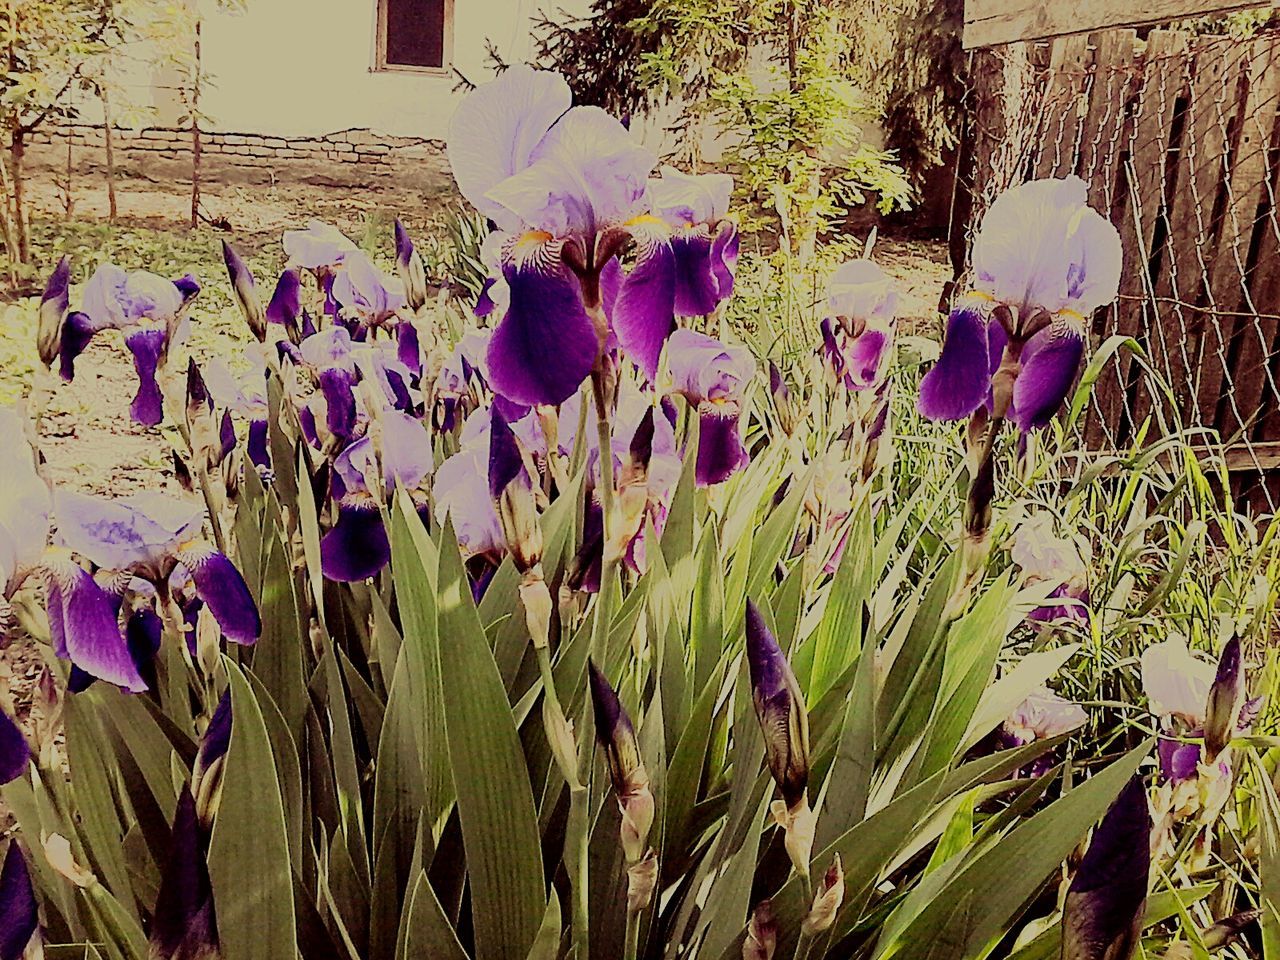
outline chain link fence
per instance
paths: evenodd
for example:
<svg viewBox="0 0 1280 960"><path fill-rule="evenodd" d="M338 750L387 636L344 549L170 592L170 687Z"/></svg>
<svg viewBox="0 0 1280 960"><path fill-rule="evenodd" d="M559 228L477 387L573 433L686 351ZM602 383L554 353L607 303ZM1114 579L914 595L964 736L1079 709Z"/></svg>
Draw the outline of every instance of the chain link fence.
<svg viewBox="0 0 1280 960"><path fill-rule="evenodd" d="M993 198L1010 185L1035 177L1079 175L1089 184L1090 203L1113 220L1123 239L1125 265L1118 302L1093 318L1094 346L1115 333L1134 338L1143 355L1121 350L1106 366L1082 431L1090 450L1122 449L1180 431L1207 452L1222 447L1237 499L1271 513L1280 502L1280 227L1276 202L1280 173L1280 32L1241 38L1155 28L1142 37L1129 28L1095 33L986 48L971 53L967 135L960 159L960 191L952 233L952 264L962 272L974 229Z"/></svg>

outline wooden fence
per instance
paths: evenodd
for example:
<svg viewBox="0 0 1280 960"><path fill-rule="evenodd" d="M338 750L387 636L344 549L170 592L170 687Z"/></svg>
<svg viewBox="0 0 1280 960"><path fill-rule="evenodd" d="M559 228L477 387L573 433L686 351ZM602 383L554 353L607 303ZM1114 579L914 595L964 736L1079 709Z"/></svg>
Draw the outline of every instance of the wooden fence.
<svg viewBox="0 0 1280 960"><path fill-rule="evenodd" d="M1123 239L1125 265L1119 301L1093 319L1094 345L1118 332L1140 342L1156 377L1129 354L1122 354L1103 372L1084 435L1091 448L1125 448L1150 417L1152 436L1177 429L1211 427L1225 445L1237 492L1273 510L1280 499L1280 388L1280 230L1275 199L1280 188L1280 33L1243 39L1155 29L1141 39L1133 29L1115 29L1035 43L1018 42L973 52L971 126L961 161L972 206L953 222L953 254L959 262L986 205L1005 187L1029 178L1078 174L1088 182L1091 204L1111 217Z"/></svg>

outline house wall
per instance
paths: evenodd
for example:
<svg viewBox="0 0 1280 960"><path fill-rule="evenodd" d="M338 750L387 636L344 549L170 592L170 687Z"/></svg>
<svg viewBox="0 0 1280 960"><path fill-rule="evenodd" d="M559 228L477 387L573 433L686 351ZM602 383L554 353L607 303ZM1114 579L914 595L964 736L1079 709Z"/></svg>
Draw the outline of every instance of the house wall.
<svg viewBox="0 0 1280 960"><path fill-rule="evenodd" d="M391 136L442 140L461 94L455 90L460 75L477 83L493 75L485 53L490 42L507 61L521 61L533 55L531 25L539 9L585 12L590 0L453 0L452 71L374 71L377 25L377 0L249 0L242 11L229 11L207 2L202 27L203 59L215 82L203 95L202 107L215 129L288 138L319 136L356 127ZM176 115L159 117L159 126L173 125Z"/></svg>

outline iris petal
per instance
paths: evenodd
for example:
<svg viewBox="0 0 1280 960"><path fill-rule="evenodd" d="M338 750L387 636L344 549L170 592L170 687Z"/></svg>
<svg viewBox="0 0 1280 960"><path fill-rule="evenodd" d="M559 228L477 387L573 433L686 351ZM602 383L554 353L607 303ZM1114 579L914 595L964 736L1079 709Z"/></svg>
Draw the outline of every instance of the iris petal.
<svg viewBox="0 0 1280 960"><path fill-rule="evenodd" d="M147 689L134 663L119 626L114 598L100 587L88 573L67 558L51 564L48 586L48 604L55 646L64 649L71 660L93 676L135 692Z"/></svg>
<svg viewBox="0 0 1280 960"><path fill-rule="evenodd" d="M508 263L503 268L510 291L510 307L492 335L486 357L493 389L508 398L522 404L560 404L575 392L594 366L598 349L596 332L582 304L576 280L559 263L529 261L520 264Z"/></svg>
<svg viewBox="0 0 1280 960"><path fill-rule="evenodd" d="M740 409L736 403L720 404L705 402L699 405L699 432L695 479L698 486L714 485L724 481L748 463L749 457L742 443L739 433L739 419Z"/></svg>
<svg viewBox="0 0 1280 960"><path fill-rule="evenodd" d="M0 785L14 781L26 771L30 754L27 742L21 730L16 723L7 713L0 709Z"/></svg>
<svg viewBox="0 0 1280 960"><path fill-rule="evenodd" d="M139 388L130 406L131 418L143 426L156 426L163 420L163 397L156 380L156 374L162 354L166 346L167 336L163 329L143 329L130 332L125 337L125 344L133 356L134 364L139 380Z"/></svg>
<svg viewBox="0 0 1280 960"><path fill-rule="evenodd" d="M301 289L299 272L295 269L286 269L280 276L265 313L268 322L281 324L293 335L298 334L298 321L301 311Z"/></svg>
<svg viewBox="0 0 1280 960"><path fill-rule="evenodd" d="M936 420L954 420L966 418L987 400L991 385L989 362L988 320L975 303L965 301L952 310L941 354L938 361L922 380L917 408L924 417Z"/></svg>
<svg viewBox="0 0 1280 960"><path fill-rule="evenodd" d="M1023 348L1020 371L1015 381L1009 419L1025 432L1048 425L1062 405L1077 373L1083 352L1083 338L1077 330L1062 321L1055 323L1031 337Z"/></svg>
<svg viewBox="0 0 1280 960"><path fill-rule="evenodd" d="M713 312L722 298L720 294L721 278L715 267L714 243L719 240L718 235L714 240L708 236L692 233L673 237L671 244L674 255L676 283L675 296L675 311L677 315L686 317L706 315Z"/></svg>
<svg viewBox="0 0 1280 960"><path fill-rule="evenodd" d="M321 371L318 378L320 389L326 401L326 421L329 432L339 439L346 440L352 436L356 422L356 404L354 392L357 377L354 373L340 368L330 367Z"/></svg>
<svg viewBox="0 0 1280 960"><path fill-rule="evenodd" d="M0 960L19 960L28 954L28 947L38 931L38 907L31 881L27 864L16 839L11 838L0 875Z"/></svg>
<svg viewBox="0 0 1280 960"><path fill-rule="evenodd" d="M227 556L204 545L196 545L180 551L177 557L189 571L198 596L209 609L227 639L240 644L254 644L261 632L261 619L256 605L241 574Z"/></svg>
<svg viewBox="0 0 1280 960"><path fill-rule="evenodd" d="M612 311L612 322L622 348L628 357L636 363L651 382L655 379L662 348L675 326L675 308L677 292L677 253L672 243L653 241L641 247L635 266L622 280Z"/></svg>
<svg viewBox="0 0 1280 960"><path fill-rule="evenodd" d="M718 279L718 295L721 300L727 299L733 292L740 245L740 238L735 224L725 221L713 242L711 255L712 269Z"/></svg>
<svg viewBox="0 0 1280 960"><path fill-rule="evenodd" d="M379 573L390 560L390 547L380 512L373 500L357 505L340 505L337 523L323 537L321 543L321 557L323 574L329 579L344 582L362 581Z"/></svg>
<svg viewBox="0 0 1280 960"><path fill-rule="evenodd" d="M419 343L418 331L410 321L402 320L397 326L397 358L414 374L420 376L422 371L422 364Z"/></svg>

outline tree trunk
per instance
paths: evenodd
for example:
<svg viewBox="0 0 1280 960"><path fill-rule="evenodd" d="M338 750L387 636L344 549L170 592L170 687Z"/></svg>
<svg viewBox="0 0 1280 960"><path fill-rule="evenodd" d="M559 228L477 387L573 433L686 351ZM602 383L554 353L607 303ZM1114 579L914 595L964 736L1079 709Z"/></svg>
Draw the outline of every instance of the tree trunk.
<svg viewBox="0 0 1280 960"><path fill-rule="evenodd" d="M201 141L199 123L199 99L202 67L201 60L201 23L198 19L195 25L194 58L191 105L192 161L192 185L190 226L194 229L198 227L200 216L200 199Z"/></svg>
<svg viewBox="0 0 1280 960"><path fill-rule="evenodd" d="M109 208L109 222L114 224L117 220L118 212L115 182L113 133L113 122L108 91L105 85L100 89L104 115L104 140L107 188Z"/></svg>
<svg viewBox="0 0 1280 960"><path fill-rule="evenodd" d="M30 261L30 249L29 232L25 204L25 171L24 167L25 147L25 133L20 129L15 129L12 134L10 149L10 173L12 180L12 211L17 249L15 260L22 265Z"/></svg>

